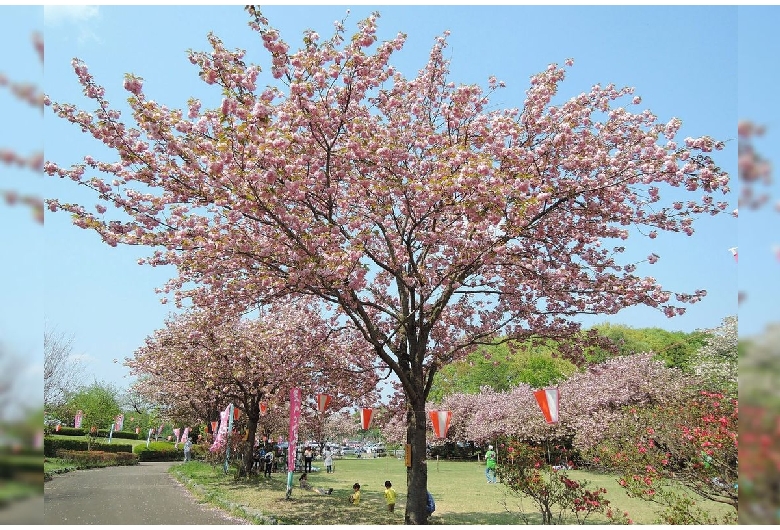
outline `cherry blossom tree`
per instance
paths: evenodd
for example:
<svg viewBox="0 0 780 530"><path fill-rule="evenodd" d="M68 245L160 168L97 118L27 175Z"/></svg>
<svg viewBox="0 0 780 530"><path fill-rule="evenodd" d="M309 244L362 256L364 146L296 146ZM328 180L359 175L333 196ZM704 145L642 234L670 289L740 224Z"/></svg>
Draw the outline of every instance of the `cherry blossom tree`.
<svg viewBox="0 0 780 530"><path fill-rule="evenodd" d="M351 322L365 339L375 363L395 374L403 391L408 441L412 447L405 522L424 523L427 480L425 402L438 369L499 336L514 339L575 336L577 314L612 314L629 306L646 305L673 317L707 293L669 293L655 278L637 273L660 258L650 250L644 264L621 258L628 240L650 241L663 231L693 234L696 217L723 212L728 205L715 197L729 192L728 176L709 155L724 144L708 136L678 139L679 118L660 122L631 87L599 84L559 105L552 102L573 60L533 75L521 108L491 109L489 97L504 84L490 77L486 91L475 85L458 85L450 80L446 33L435 40L426 65L410 80L390 64L391 55L404 46L404 34L380 43L377 37L378 13L359 22L353 38L347 38L341 21L330 39L308 30L296 52L255 7L248 7L251 26L270 55L271 84L261 89L261 67L244 63L244 50L228 50L216 35L208 35L212 51L188 53L202 80L224 95L220 108L205 109L194 97L181 110L147 99L141 76L127 73L125 81L133 125L126 122L81 60L73 60L74 71L94 111L45 99L53 113L117 152L117 161L102 161L86 154L83 162L68 168L47 160L44 172L95 191L96 207L47 199L48 210L70 213L78 227L96 231L108 245L141 245L156 248L144 264L176 266L178 273L165 287L175 301L237 313L291 293L319 297L334 315ZM576 360L580 350L575 345L565 353Z"/></svg>
<svg viewBox="0 0 780 530"><path fill-rule="evenodd" d="M190 417L202 422L212 419L203 415L224 409L231 402L242 411L241 423L246 425L248 442L244 454L244 469L250 469L253 461L252 451L261 417L260 403L264 401L278 408L283 406L290 388L297 385L311 400L316 392L326 392L334 396L336 408L366 396L371 396L376 389L376 375L364 352L364 343L348 329L340 329L320 317L320 313L299 300L281 300L265 309L258 319L220 318L212 313L192 311L172 318L163 329L157 331L125 364L130 367L132 374L142 376L134 388L140 393L159 403L165 404L169 416ZM329 355L328 351L337 351L339 355Z"/></svg>
<svg viewBox="0 0 780 530"><path fill-rule="evenodd" d="M621 357L588 367L585 371L576 373L557 385L560 393L559 422L553 425L547 424L533 395L534 389L525 383L505 392L498 392L486 387L478 394L452 394L444 399L438 408L454 411L450 431L454 439L473 440L482 443L504 437L510 437L534 443L567 442L577 451L587 451L604 438L605 426L621 417L625 407L676 402L697 380L678 369L666 367L663 361L653 359L652 352Z"/></svg>

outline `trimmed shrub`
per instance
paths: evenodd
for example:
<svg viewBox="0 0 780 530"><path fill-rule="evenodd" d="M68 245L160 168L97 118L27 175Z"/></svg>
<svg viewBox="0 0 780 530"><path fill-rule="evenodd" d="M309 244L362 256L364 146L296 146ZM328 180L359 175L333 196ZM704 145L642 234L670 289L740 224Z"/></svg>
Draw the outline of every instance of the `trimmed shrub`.
<svg viewBox="0 0 780 530"><path fill-rule="evenodd" d="M66 436L85 436L88 431L82 428L78 428L66 427L62 426L59 431L55 431L54 429L50 429L51 433L54 434Z"/></svg>
<svg viewBox="0 0 780 530"><path fill-rule="evenodd" d="M47 429L47 432L54 434L65 436L84 436L88 434L88 429L81 428L63 427L58 431L52 428ZM142 439L141 433L137 434L134 431L116 431L111 435L113 440L113 438L133 439L133 440ZM99 429L97 433L96 437L108 438L111 429Z"/></svg>
<svg viewBox="0 0 780 530"><path fill-rule="evenodd" d="M87 451L78 451L63 449L59 449L56 453L57 457L75 465L79 468L99 467L117 465L137 465L139 461L138 455L126 452Z"/></svg>
<svg viewBox="0 0 780 530"><path fill-rule="evenodd" d="M140 461L144 462L157 461L174 461L183 460L184 456L183 447L174 448L174 444L167 442L150 442L148 449L145 444L141 444L137 445L133 448L133 452L138 456Z"/></svg>
<svg viewBox="0 0 780 530"><path fill-rule="evenodd" d="M78 451L87 451L89 447L88 442L84 439L59 439L46 437L44 440L44 456L51 457L55 457L58 449ZM96 451L101 451L113 453L123 452L132 453L132 445L128 444L105 444L94 440L91 444L92 449Z"/></svg>

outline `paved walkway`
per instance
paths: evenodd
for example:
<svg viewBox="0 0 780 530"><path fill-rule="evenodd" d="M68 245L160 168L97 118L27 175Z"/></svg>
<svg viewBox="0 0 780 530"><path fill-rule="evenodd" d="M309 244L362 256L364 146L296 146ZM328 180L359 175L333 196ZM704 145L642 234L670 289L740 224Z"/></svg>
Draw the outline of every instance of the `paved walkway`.
<svg viewBox="0 0 780 530"><path fill-rule="evenodd" d="M44 501L45 505L44 524L56 524L75 525L79 524L166 525L231 525L248 524L243 520L232 517L220 510L198 503L188 490L166 472L172 466L171 462L144 462L134 466L113 466L105 468L74 471L58 475L44 484Z"/></svg>

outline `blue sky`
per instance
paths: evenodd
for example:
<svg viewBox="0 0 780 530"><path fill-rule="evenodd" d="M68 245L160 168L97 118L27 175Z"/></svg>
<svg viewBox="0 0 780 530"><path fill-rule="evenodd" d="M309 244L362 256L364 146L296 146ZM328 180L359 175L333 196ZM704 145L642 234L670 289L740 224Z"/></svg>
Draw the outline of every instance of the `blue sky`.
<svg viewBox="0 0 780 530"><path fill-rule="evenodd" d="M736 123L740 116L771 116L755 97L737 98L743 75L742 53L738 53L738 29L754 30L738 21L737 7L618 6L382 6L379 26L381 40L401 31L408 35L406 47L391 62L408 77L413 77L426 60L435 37L448 30L453 82L484 84L491 74L508 84L491 102L498 107L521 107L530 76L571 56L575 62L562 86L561 99L587 91L595 83L635 86L645 105L664 122L676 115L684 122L679 138L706 134L727 141L727 149L716 154L718 163L734 175L731 203L736 207ZM132 381L122 364L165 319L171 308L160 304L156 292L176 271L137 266L136 260L148 254L144 249L107 247L95 233L75 228L65 214L47 214L45 229L35 225L22 212L0 206L0 220L15 230L3 233L16 257L1 264L9 303L0 308L0 329L5 344L36 364L42 363L42 321L74 337L75 352L83 356L86 381L108 381L124 388ZM121 88L126 71L144 77L147 96L171 107L183 107L190 96L200 97L206 106L219 104L220 95L201 82L185 54L187 49L206 50L206 35L211 30L229 46L248 49L247 59L267 67L268 61L257 35L246 26L247 17L240 5L215 7L183 6L105 6L79 9L47 8L45 26L41 8L0 7L4 25L15 16L38 22L14 25L4 37L16 43L21 52L3 58L0 70L22 80L40 80L41 70L31 46L24 48L33 29L46 30L45 91L56 101L85 104L69 62L74 56L84 60L113 103L121 107L127 93ZM758 333L776 314L774 299L760 278L776 278L778 266L770 254L771 242L780 242L776 232L761 228L777 225L776 214L750 230L728 215L702 219L694 236L662 235L649 247L630 249L640 257L655 251L662 260L642 273L654 275L667 290L688 292L705 288L710 294L681 317L669 319L651 309L635 308L613 315L582 320L586 326L604 322L687 331L718 326L724 317L737 313L737 267L728 247L740 246L740 270L747 261L756 264L749 277L739 275L739 287L748 290L748 321L741 319L741 332ZM345 17L347 6L267 6L263 11L294 48L307 27L329 37L333 22ZM46 158L64 165L80 161L85 154L106 158L112 155L72 126L47 112L43 120ZM92 200L69 182L23 174L19 186L38 186L48 196L92 205ZM41 137L2 127L0 145L39 145ZM17 104L8 110L12 119L42 125L37 113ZM376 7L360 5L352 7L347 24L348 33ZM772 63L764 63L760 70L773 77Z"/></svg>

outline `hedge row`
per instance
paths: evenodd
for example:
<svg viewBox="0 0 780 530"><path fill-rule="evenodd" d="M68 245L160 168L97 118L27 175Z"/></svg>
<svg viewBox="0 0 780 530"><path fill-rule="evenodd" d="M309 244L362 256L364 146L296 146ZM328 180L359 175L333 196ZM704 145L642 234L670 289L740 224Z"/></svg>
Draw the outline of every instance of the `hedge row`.
<svg viewBox="0 0 780 530"><path fill-rule="evenodd" d="M138 456L141 462L179 461L184 459L183 445L179 444L178 448L174 448L170 442L150 442L148 449L145 444L136 445L132 450ZM191 458L195 460L201 460L205 459L205 449L198 445L192 445Z"/></svg>
<svg viewBox="0 0 780 530"><path fill-rule="evenodd" d="M44 437L44 456L51 457L55 457L58 449L77 451L87 451L90 446L86 440L71 439L64 439ZM91 443L92 450L114 453L124 452L125 453L132 453L133 449L131 444L121 444L115 443L107 444L95 441Z"/></svg>
<svg viewBox="0 0 780 530"><path fill-rule="evenodd" d="M66 427L62 426L59 431L50 428L51 433L54 434L66 436L86 436L89 432L89 428L80 428ZM116 431L111 434L112 438L120 438L137 440L138 439L142 439L141 433L137 434L133 431ZM108 438L111 429L98 429L96 437L101 437Z"/></svg>
<svg viewBox="0 0 780 530"><path fill-rule="evenodd" d="M137 465L139 461L138 455L126 452L108 452L100 450L98 451L78 451L63 449L56 450L56 457L60 458L79 467L94 467L102 465Z"/></svg>

